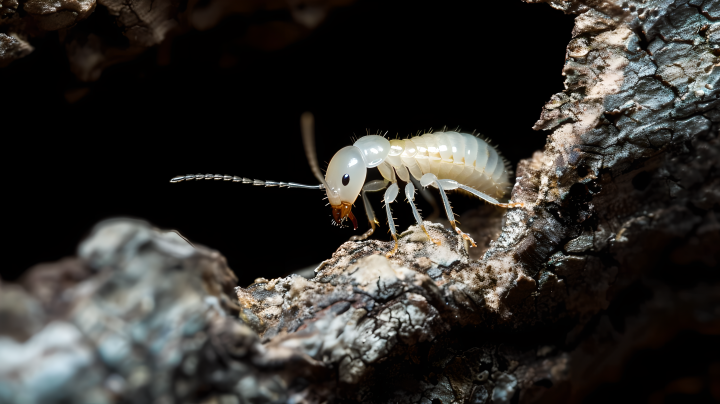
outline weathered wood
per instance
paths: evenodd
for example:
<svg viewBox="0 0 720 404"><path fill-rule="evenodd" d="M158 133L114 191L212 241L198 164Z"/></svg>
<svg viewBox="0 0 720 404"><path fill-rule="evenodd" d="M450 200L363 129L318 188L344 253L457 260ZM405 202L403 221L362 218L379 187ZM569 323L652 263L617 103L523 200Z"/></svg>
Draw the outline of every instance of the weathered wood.
<svg viewBox="0 0 720 404"><path fill-rule="evenodd" d="M717 271L720 255L720 135L720 57L720 9L717 1L647 1L548 1L553 7L578 15L564 70L566 90L547 102L535 129L550 131L546 149L519 163L512 199L525 205L506 212L500 234L478 261L470 258L458 236L437 224L425 224L440 246L433 244L413 225L401 236L399 253L386 260L391 244L374 240L344 243L310 280L298 275L273 280L259 279L247 288L232 289L236 281L219 253L202 247L194 249L170 233L162 233L141 222L118 221L100 224L79 249L79 259L59 264L73 281L61 286L40 282L47 269L34 269L25 280L26 291L3 283L0 310L6 320L20 322L32 311L41 311L48 319L18 328L13 339L0 339L0 357L27 351L25 359L1 365L0 400L26 393L37 402L68 400L215 402L463 402L482 403L577 402L603 382L612 379L631 353L644 345L663 343L682 329L720 335L720 278ZM72 360L61 390L23 389L26 377L62 355Z"/></svg>
<svg viewBox="0 0 720 404"><path fill-rule="evenodd" d="M148 49L162 44L165 48L169 48L174 37L190 31L203 31L214 27L229 16L245 16L286 10L292 20L266 21L253 27L253 36L241 39L247 44L260 49L275 50L286 46L304 37L322 22L331 9L351 4L354 0L269 1L265 2L222 0L201 1L197 0L178 1L172 0L155 1L151 0L62 0L0 0L0 68L31 53L34 49L27 42L29 38L46 36L47 32L60 31L59 39L66 51L71 70L79 80L87 82L98 80L103 70L112 65L132 60ZM102 19L92 25L77 26L78 23L90 18ZM93 15L98 7L103 9L99 18Z"/></svg>

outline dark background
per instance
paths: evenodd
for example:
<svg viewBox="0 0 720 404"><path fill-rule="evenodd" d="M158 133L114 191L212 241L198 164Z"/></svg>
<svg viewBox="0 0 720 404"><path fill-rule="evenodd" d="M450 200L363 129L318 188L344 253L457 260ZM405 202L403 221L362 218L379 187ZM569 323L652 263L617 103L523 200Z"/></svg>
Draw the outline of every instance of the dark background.
<svg viewBox="0 0 720 404"><path fill-rule="evenodd" d="M355 206L361 226L357 232L330 226L330 212L318 191L258 188L247 185L210 181L169 184L171 176L194 173L220 173L268 180L316 183L305 160L299 129L299 115L307 109L315 114L318 155L321 165L355 136L381 131L404 136L446 125L470 132L476 130L492 139L513 165L544 146L546 134L531 129L549 96L563 89L561 71L574 19L546 5L526 4L518 0L498 2L391 2L362 0L349 7L335 10L310 36L279 51L265 52L233 44L251 22L228 20L210 31L186 33L173 41L168 65L158 66L158 50L150 50L136 60L106 69L97 83L79 84L69 71L64 52L55 33L34 41L35 52L2 70L4 182L6 250L11 258L0 270L0 277L10 281L34 264L74 254L76 246L98 220L120 216L144 218L160 228L177 229L192 241L221 251L244 286L257 277L273 278L321 262L349 237L367 229L360 203ZM414 222L405 202L393 205L399 230ZM454 205L460 213L480 202L456 198ZM89 92L77 102L69 103L78 90ZM374 195L375 209L379 211L381 195ZM387 239L386 226L375 237Z"/></svg>
<svg viewBox="0 0 720 404"><path fill-rule="evenodd" d="M319 160L325 163L354 136L380 131L403 136L446 125L488 135L513 165L544 146L546 133L531 130L546 100L563 89L561 72L574 18L542 5L511 1L439 1L435 2L360 0L350 7L337 9L306 38L277 52L261 52L237 41L258 20L229 19L209 31L187 33L175 38L168 50L151 49L136 60L106 69L98 82L81 84L71 74L57 32L31 40L36 51L0 71L0 130L5 167L3 187L6 260L0 268L0 278L13 281L32 265L73 255L77 245L99 220L120 216L144 218L160 228L177 229L192 241L219 250L245 286L258 277L272 278L319 263L352 235L365 231L361 202L355 210L362 227L357 232L330 226L330 212L318 191L258 188L247 185L210 181L169 184L170 177L193 173L221 173L268 180L316 183L304 157L299 128L299 114L308 110L315 113ZM717 337L688 331L661 347L642 350L618 373L619 383L598 387L587 402L645 402L651 393L678 377L705 371L708 363L717 362ZM393 208L400 231L414 222L409 209L401 197ZM458 214L481 203L468 198L452 198ZM681 393L670 397L666 402L710 402L708 392L693 401ZM374 207L379 214L381 195L373 195ZM372 237L387 239L386 226ZM426 203L419 198L419 206L430 212Z"/></svg>

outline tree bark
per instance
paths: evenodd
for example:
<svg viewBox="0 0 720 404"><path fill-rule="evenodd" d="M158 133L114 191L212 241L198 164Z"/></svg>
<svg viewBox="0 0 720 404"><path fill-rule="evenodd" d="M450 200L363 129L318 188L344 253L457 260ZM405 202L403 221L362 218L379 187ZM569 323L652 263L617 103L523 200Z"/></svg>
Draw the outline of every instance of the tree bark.
<svg viewBox="0 0 720 404"><path fill-rule="evenodd" d="M162 46L158 59L159 64L166 64L173 38L184 33L211 29L228 17L235 16L246 18L256 16L260 23L253 24L238 41L257 49L274 50L282 48L305 37L324 20L330 10L351 4L353 0L294 0L265 2L222 0L201 1L195 0L165 0L161 1L145 0L122 1L118 0L0 0L0 68L31 53L35 49L27 42L32 38L44 37L50 32L58 32L59 42L65 49L71 72L82 82L92 82L98 80L104 69L116 64L131 61L151 47ZM93 24L78 24L93 17ZM291 18L274 18L279 15L284 17L283 11Z"/></svg>
<svg viewBox="0 0 720 404"><path fill-rule="evenodd" d="M398 253L386 260L391 243L372 240L345 243L317 269L312 280L298 275L271 280L259 279L247 288L234 288L236 280L219 253L203 247L192 248L176 235L154 229L144 222L121 220L100 223L78 250L78 258L33 269L23 282L24 287L1 284L0 314L4 324L14 321L13 338L0 339L0 357L13 358L0 365L0 401L29 396L28 402L78 401L277 402L444 402L494 403L579 402L604 382L616 380L625 361L640 348L665 344L683 329L720 335L720 226L717 215L720 211L720 90L720 4L716 1L546 1L564 12L578 14L563 73L566 89L548 102L534 128L549 131L546 149L519 163L511 200L525 204L507 211L498 237L477 261L469 257L461 238L438 224L425 223L430 233L441 245L432 244L415 225L402 234ZM65 364L61 387L51 390L42 383L53 363Z"/></svg>

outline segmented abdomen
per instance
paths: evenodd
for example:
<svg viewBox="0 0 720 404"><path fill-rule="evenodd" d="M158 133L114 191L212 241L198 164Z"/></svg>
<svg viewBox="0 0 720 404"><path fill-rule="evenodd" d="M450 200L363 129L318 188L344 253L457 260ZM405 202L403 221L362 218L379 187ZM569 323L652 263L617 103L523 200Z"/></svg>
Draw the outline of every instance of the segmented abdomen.
<svg viewBox="0 0 720 404"><path fill-rule="evenodd" d="M418 180L426 173L433 173L440 179L450 179L492 196L500 198L504 196L510 188L509 174L505 161L494 148L482 139L469 134L451 131L429 133L403 140L397 139L390 142L391 150L386 160L387 164L383 167L379 166L380 170L384 177L391 179L393 168L402 181L409 181L408 171Z"/></svg>

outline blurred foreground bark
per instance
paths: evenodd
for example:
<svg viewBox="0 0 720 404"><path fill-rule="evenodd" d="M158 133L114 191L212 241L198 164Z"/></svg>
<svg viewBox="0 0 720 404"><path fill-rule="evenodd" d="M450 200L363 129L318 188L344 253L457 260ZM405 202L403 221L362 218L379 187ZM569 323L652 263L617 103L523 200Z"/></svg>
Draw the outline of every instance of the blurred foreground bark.
<svg viewBox="0 0 720 404"><path fill-rule="evenodd" d="M490 403L579 402L603 383L617 378L625 362L639 349L664 345L681 331L720 336L720 223L720 90L720 7L718 1L647 1L546 1L554 7L578 15L565 66L566 90L548 101L535 128L550 131L545 150L519 163L512 199L526 205L508 210L498 236L479 260L470 259L460 239L439 225L427 224L432 236L443 241L438 247L413 226L403 233L399 252L388 261L384 255L392 246L381 241L346 242L309 279L298 275L272 280L260 279L247 288L236 288L236 279L219 253L200 246L193 248L174 234L159 231L142 222L125 220L102 222L79 248L78 257L33 268L20 285L0 284L0 323L6 336L0 339L0 402L357 402ZM711 350L706 357L707 370L695 392L720 401L720 359ZM658 403L674 389L667 387L652 393Z"/></svg>

